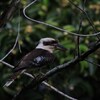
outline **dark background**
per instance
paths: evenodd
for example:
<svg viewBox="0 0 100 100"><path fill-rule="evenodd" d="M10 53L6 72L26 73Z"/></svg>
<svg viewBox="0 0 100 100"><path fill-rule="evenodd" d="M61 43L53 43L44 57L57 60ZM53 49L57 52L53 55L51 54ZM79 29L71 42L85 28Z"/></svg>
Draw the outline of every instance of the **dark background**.
<svg viewBox="0 0 100 100"><path fill-rule="evenodd" d="M46 37L51 37L55 38L59 40L61 44L68 48L68 51L65 53L58 51L55 52L55 54L58 58L59 60L60 61L55 64L57 65L51 65L50 68L44 69L41 71L45 73L47 71L51 68L58 65L69 61L74 58L77 54L77 37L69 34L66 32L62 32L53 28L27 20L24 16L22 12L23 8L30 2L33 0L21 0L21 1L18 7L9 21L5 24L1 30L0 35L0 58L1 58L12 48L16 38L18 31L18 25L20 21L20 37L18 43L20 45L22 53L19 50L18 44L17 46L13 51L13 52L4 60L10 64L15 65L16 65L19 60L28 52L34 49L40 39ZM100 96L100 67L97 66L86 61L83 61L76 65L75 64L72 70L72 67L62 71L62 72L58 73L46 81L49 83L65 93L80 100L97 100ZM50 24L64 29L70 31L77 33L77 32L79 28L79 24L82 17L83 21L82 26L80 30L80 34L90 34L94 32L93 28L91 26L88 21L86 16L78 9L74 6L67 0L39 0L39 1L27 9L27 14L31 17L33 18ZM2 100L11 100L14 95L25 85L26 85L30 82L30 78L26 77L28 76L23 75L15 82L8 88L3 88L4 83L5 83L12 72L12 69L7 66L0 63L0 98L2 98ZM33 90L35 91L31 90L24 94L22 99L20 100L68 100L57 93L43 85L42 85ZM85 7L85 9L90 18L92 18L92 22L94 25L96 30L100 32L100 1L98 0L86 0ZM98 39L94 36L95 37L81 37L80 40L80 53L84 52L93 46L93 42L97 40ZM100 50L98 50L95 52L87 58L90 61L94 63L100 64L99 62L100 58ZM0 0L0 16L6 10L11 1L12 0ZM83 0L73 0L72 2L76 4L78 6L82 8L83 4ZM19 13L20 10L20 15Z"/></svg>

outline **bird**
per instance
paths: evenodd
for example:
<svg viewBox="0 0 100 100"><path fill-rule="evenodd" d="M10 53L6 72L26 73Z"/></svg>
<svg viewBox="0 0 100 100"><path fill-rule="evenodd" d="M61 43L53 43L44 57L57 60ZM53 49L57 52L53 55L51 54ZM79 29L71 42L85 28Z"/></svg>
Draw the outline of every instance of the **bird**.
<svg viewBox="0 0 100 100"><path fill-rule="evenodd" d="M13 83L15 79L18 79L16 78L28 69L31 68L35 69L33 68L41 68L46 65L51 64L55 61L56 58L54 54L53 54L55 50L59 50L66 51L67 49L60 44L59 45L59 41L55 39L50 37L48 37L44 38L40 39L40 40L38 44L35 49L28 53L23 57L22 58L19 62L20 63L16 66L18 67L15 67L14 72L9 79L5 84L4 86L8 87L9 86Z"/></svg>

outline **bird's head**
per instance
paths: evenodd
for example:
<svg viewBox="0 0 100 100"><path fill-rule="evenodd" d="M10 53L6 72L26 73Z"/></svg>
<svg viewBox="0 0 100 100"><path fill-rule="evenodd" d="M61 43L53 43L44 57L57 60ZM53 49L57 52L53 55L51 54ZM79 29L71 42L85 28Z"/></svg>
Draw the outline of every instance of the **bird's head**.
<svg viewBox="0 0 100 100"><path fill-rule="evenodd" d="M52 38L42 38L39 42L39 43L36 48L43 49L48 51L52 53L53 53L53 51L57 49L60 50L65 51L67 49L65 48L61 45L59 43L56 39Z"/></svg>

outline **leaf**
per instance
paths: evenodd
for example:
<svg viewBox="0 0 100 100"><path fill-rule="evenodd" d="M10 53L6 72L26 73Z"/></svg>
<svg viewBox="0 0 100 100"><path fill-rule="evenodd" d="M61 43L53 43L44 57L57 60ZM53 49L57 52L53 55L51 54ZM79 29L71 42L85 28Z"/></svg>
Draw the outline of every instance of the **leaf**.
<svg viewBox="0 0 100 100"><path fill-rule="evenodd" d="M88 49L88 47L86 45L82 44L80 44L79 47L80 51L87 51Z"/></svg>
<svg viewBox="0 0 100 100"><path fill-rule="evenodd" d="M70 31L75 31L75 28L71 25L65 25L67 26L63 26L63 29Z"/></svg>
<svg viewBox="0 0 100 100"><path fill-rule="evenodd" d="M82 61L80 62L81 68L81 72L85 72L88 67L89 67L88 62L84 61Z"/></svg>

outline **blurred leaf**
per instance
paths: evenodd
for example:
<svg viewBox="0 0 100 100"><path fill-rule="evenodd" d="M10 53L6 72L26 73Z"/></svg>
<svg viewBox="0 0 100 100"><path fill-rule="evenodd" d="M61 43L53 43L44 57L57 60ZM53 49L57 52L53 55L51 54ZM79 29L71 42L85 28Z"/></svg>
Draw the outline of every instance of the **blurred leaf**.
<svg viewBox="0 0 100 100"><path fill-rule="evenodd" d="M75 28L71 25L67 25L63 27L65 30L71 31L75 31Z"/></svg>
<svg viewBox="0 0 100 100"><path fill-rule="evenodd" d="M88 47L86 45L82 44L79 45L80 51L82 51L83 52L88 50Z"/></svg>
<svg viewBox="0 0 100 100"><path fill-rule="evenodd" d="M43 0L43 2L47 7L49 3L49 0Z"/></svg>
<svg viewBox="0 0 100 100"><path fill-rule="evenodd" d="M85 69L86 71L89 66L88 62L84 61L82 61L80 62L81 68L81 72L85 72Z"/></svg>

